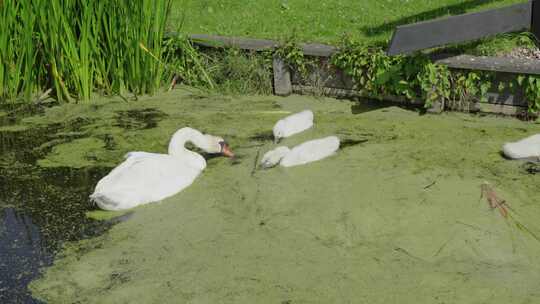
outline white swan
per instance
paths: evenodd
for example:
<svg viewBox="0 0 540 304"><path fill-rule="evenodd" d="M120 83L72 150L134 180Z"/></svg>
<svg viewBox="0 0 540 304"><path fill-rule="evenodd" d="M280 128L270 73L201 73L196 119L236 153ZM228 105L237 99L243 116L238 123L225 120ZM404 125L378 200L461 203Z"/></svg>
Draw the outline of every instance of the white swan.
<svg viewBox="0 0 540 304"><path fill-rule="evenodd" d="M507 143L503 145L503 152L505 156L511 159L537 158L540 158L540 133L535 135L531 136L516 142Z"/></svg>
<svg viewBox="0 0 540 304"><path fill-rule="evenodd" d="M186 142L190 142L208 153L220 153L230 157L234 156L223 139L219 137L204 134L194 129L185 127L179 130L173 135L168 148L168 154L162 154L142 152L131 152L126 155L126 160L114 169L97 183L94 193L89 197L103 210L122 210L132 208L136 206L162 200L175 194L192 184L195 179L206 168L206 161L202 156L185 148Z"/></svg>
<svg viewBox="0 0 540 304"><path fill-rule="evenodd" d="M273 128L273 133L275 142L279 142L280 138L285 138L301 132L310 128L313 126L313 112L310 110L304 110L304 111L290 115L278 121Z"/></svg>
<svg viewBox="0 0 540 304"><path fill-rule="evenodd" d="M261 166L264 168L269 168L279 164L284 167L290 167L305 164L323 159L332 155L339 149L340 141L338 137L334 136L330 136L325 138L308 141L296 146L292 149L282 146L268 152L261 158Z"/></svg>

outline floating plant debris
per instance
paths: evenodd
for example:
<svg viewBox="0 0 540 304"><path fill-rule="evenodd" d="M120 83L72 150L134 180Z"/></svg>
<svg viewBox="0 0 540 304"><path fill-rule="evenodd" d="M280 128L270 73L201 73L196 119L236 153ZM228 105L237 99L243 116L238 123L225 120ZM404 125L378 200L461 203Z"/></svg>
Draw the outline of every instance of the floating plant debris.
<svg viewBox="0 0 540 304"><path fill-rule="evenodd" d="M490 185L490 184L486 182L481 185L481 197L486 199L491 209L497 209L504 218L508 218L508 210L506 205L506 201L502 199L498 196Z"/></svg>

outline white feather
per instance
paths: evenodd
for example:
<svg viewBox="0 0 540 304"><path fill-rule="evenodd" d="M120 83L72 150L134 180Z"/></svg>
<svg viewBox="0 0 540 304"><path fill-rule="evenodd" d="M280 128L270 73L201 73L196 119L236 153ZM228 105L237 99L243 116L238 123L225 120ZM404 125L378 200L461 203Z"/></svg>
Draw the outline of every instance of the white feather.
<svg viewBox="0 0 540 304"><path fill-rule="evenodd" d="M290 153L290 149L289 148L284 146L281 146L265 153L261 160L261 166L264 168L270 168L275 166L279 164L283 157L289 153Z"/></svg>
<svg viewBox="0 0 540 304"><path fill-rule="evenodd" d="M339 149L340 141L338 137L334 136L329 136L329 137L308 141L296 146L292 149L282 146L268 152L264 155L261 161L261 167L266 168L272 167L278 164L284 167L289 167L307 164L316 161L326 158L334 154Z"/></svg>
<svg viewBox="0 0 540 304"><path fill-rule="evenodd" d="M540 133L535 135L531 136L516 142L507 143L503 145L503 152L505 156L511 159L516 159L531 158L540 157Z"/></svg>
<svg viewBox="0 0 540 304"><path fill-rule="evenodd" d="M306 130L313 126L313 112L310 110L304 110L304 111L290 115L278 121L273 128L273 133L275 140L288 137Z"/></svg>

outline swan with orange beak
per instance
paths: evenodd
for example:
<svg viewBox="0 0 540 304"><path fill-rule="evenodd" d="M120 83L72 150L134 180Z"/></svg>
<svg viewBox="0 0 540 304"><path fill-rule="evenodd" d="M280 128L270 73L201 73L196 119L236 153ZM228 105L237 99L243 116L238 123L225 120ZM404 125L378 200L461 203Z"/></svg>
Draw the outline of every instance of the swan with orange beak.
<svg viewBox="0 0 540 304"><path fill-rule="evenodd" d="M203 156L186 148L185 143L190 142L207 153L220 154L229 157L234 157L234 154L223 138L202 133L192 128L187 127L179 130L174 134L169 144L168 154L163 154L143 152L131 152L126 155L126 159L98 182L90 199L102 209L107 210L125 210L141 205L159 201L174 195L191 185L206 167L206 161Z"/></svg>

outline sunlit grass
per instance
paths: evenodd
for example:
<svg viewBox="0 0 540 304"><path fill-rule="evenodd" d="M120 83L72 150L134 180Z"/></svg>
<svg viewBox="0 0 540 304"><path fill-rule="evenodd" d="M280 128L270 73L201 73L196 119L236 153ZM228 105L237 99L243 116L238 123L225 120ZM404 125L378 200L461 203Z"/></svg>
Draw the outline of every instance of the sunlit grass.
<svg viewBox="0 0 540 304"><path fill-rule="evenodd" d="M289 37L293 32L300 40L330 43L338 43L343 33L368 43L386 43L390 37L395 26L420 21L524 2L523 0L358 0L260 0L173 0L173 9L171 15L171 25L183 24L184 31L191 33L202 33L274 39Z"/></svg>

